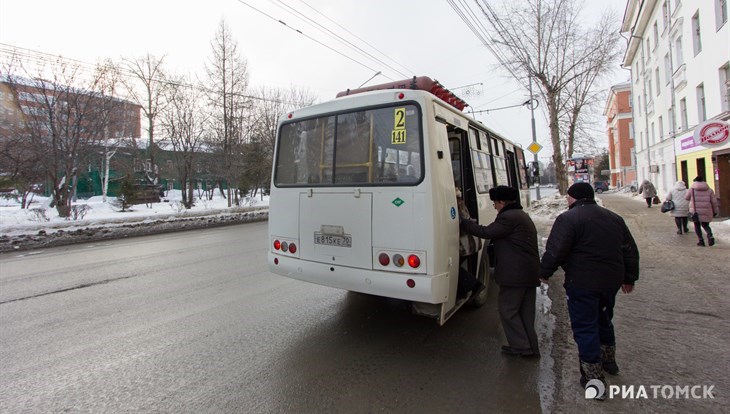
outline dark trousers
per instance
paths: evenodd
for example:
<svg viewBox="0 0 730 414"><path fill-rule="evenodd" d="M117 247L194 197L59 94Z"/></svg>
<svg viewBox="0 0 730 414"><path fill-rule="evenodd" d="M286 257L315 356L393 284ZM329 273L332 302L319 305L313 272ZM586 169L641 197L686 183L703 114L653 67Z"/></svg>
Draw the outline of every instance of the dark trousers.
<svg viewBox="0 0 730 414"><path fill-rule="evenodd" d="M646 203L648 207L651 207L652 203L653 197L648 197L650 198L645 198Z"/></svg>
<svg viewBox="0 0 730 414"><path fill-rule="evenodd" d="M572 286L566 286L567 301L573 336L578 348L580 360L590 363L596 363L601 362L601 345L615 346L615 337L612 321L615 299L618 289L614 291L595 291L582 289Z"/></svg>
<svg viewBox="0 0 730 414"><path fill-rule="evenodd" d="M688 217L674 217L675 222L676 226L680 232L687 232L684 230L688 229Z"/></svg>
<svg viewBox="0 0 730 414"><path fill-rule="evenodd" d="M709 222L705 222L697 223L699 222L694 222L694 226L695 232L700 240L703 240L703 236L702 229L704 229L708 236L709 237L713 237L713 235Z"/></svg>
<svg viewBox="0 0 730 414"><path fill-rule="evenodd" d="M506 338L508 342L509 346L517 350L530 350L535 353L539 353L538 341L534 326L535 318L536 287L520 287L500 286L498 298L498 307L501 321Z"/></svg>

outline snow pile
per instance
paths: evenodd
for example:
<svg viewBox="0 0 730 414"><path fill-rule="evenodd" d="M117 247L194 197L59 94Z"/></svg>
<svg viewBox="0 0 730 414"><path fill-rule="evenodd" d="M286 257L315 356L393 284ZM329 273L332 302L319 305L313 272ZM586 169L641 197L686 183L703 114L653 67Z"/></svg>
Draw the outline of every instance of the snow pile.
<svg viewBox="0 0 730 414"><path fill-rule="evenodd" d="M21 209L17 200L3 199L0 203L0 251L42 247L163 232L261 220L268 218L268 197L245 198L239 206L227 207L228 202L220 193L216 193L211 200L196 198L194 205L189 211L182 206L180 190L171 190L161 202L148 204L135 205L123 213L114 204L115 198L109 196L106 203L99 197L94 197L74 203L76 217L70 219L59 217L55 209L49 207L50 199L43 197L35 197L29 209Z"/></svg>

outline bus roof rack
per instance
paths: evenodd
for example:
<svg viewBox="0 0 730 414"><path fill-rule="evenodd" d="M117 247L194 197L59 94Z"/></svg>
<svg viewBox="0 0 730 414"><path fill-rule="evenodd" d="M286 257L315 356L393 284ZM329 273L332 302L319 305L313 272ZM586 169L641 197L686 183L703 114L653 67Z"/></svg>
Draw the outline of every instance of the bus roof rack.
<svg viewBox="0 0 730 414"><path fill-rule="evenodd" d="M415 76L412 78L381 84L355 89L348 89L337 94L337 98L344 96L371 91L393 89L408 89L428 91L459 110L462 110L469 105L463 100L459 98L436 80L426 76Z"/></svg>

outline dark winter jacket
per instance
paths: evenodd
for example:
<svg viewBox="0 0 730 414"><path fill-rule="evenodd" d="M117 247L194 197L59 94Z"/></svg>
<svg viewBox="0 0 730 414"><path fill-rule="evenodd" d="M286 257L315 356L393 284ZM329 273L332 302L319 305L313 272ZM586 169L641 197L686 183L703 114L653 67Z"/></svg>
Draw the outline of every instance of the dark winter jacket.
<svg viewBox="0 0 730 414"><path fill-rule="evenodd" d="M519 204L513 203L502 208L492 223L486 226L482 226L471 220L465 219L461 220L461 228L465 233L486 239L491 239L494 245L495 263L491 264L495 269L495 280L498 285L506 286L521 287L539 286L539 269L540 263L537 239L537 232L534 224L528 214L524 212Z"/></svg>
<svg viewBox="0 0 730 414"><path fill-rule="evenodd" d="M554 223L546 245L546 250L542 258L540 274L541 278L547 279L561 266L565 272L565 286L572 286L588 290L616 290L623 284L634 284L639 275L639 253L635 242L622 217L596 204L594 200L583 199L575 202L568 211L558 216Z"/></svg>

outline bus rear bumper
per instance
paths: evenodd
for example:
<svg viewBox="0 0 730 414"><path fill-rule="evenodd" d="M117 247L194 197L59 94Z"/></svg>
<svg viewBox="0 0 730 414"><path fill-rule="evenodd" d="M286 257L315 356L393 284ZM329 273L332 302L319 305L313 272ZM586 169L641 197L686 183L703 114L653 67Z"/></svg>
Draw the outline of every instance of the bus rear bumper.
<svg viewBox="0 0 730 414"><path fill-rule="evenodd" d="M450 286L448 273L433 275L387 272L368 269L361 269L315 262L274 254L269 251L268 258L269 269L272 273L308 282L331 287L368 294L405 300L437 304L447 302ZM413 287L408 286L408 280L413 280ZM278 264L274 263L274 258L278 259Z"/></svg>

